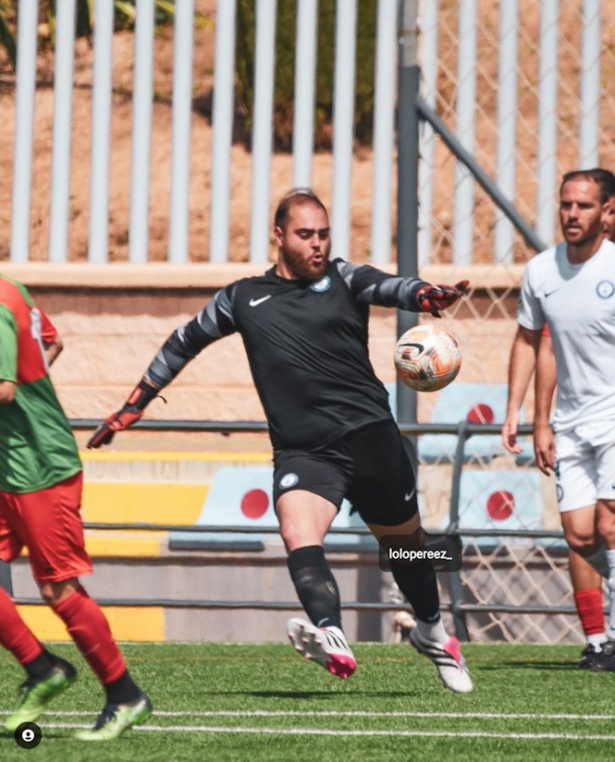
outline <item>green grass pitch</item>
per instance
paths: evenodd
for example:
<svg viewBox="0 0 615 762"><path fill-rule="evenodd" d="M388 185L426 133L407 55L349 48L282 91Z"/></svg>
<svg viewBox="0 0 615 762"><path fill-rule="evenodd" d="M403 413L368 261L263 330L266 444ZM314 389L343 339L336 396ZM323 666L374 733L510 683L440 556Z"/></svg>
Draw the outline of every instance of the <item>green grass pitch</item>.
<svg viewBox="0 0 615 762"><path fill-rule="evenodd" d="M143 728L128 731L118 742L96 745L73 740L75 729L90 726L103 702L102 690L72 645L55 645L52 650L77 664L80 679L38 720L44 735L37 749L19 749L11 733L0 734L0 760L79 762L183 762L189 760L260 762L317 762L419 760L460 762L471 760L503 761L613 759L615 744L615 673L589 673L576 667L580 646L467 645L464 650L475 682L475 693L463 697L443 689L432 664L407 645L356 645L359 670L347 681L341 681L295 654L290 645L158 644L124 644L123 649L132 672L152 698L156 713ZM22 671L7 653L0 653L0 709L5 717L17 703Z"/></svg>

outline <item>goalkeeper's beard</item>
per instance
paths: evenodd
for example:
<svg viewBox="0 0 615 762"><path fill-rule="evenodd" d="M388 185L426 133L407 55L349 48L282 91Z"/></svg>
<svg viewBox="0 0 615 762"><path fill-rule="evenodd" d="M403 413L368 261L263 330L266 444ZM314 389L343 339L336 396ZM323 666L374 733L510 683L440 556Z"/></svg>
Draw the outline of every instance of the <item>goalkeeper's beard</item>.
<svg viewBox="0 0 615 762"><path fill-rule="evenodd" d="M311 282L315 282L321 279L325 274L329 265L330 245L321 251L312 253L309 257L299 251L287 246L281 249L281 255L287 268L297 279Z"/></svg>

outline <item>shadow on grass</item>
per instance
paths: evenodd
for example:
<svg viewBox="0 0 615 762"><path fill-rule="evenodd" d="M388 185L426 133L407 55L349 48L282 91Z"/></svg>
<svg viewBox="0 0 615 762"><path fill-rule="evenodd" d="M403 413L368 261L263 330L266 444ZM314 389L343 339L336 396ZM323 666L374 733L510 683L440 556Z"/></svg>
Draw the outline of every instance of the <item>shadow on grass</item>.
<svg viewBox="0 0 615 762"><path fill-rule="evenodd" d="M513 668L518 669L551 670L560 671L580 671L578 664L573 661L557 661L535 660L510 660L508 661L502 661L497 664L487 665L471 665L474 671L497 671L503 669Z"/></svg>
<svg viewBox="0 0 615 762"><path fill-rule="evenodd" d="M320 699L327 698L335 700L339 698L340 694L340 690L322 691L285 691L281 690L261 691L208 691L212 695L238 695L251 696L259 698L312 699ZM359 697L406 698L413 692L407 691L362 691L352 690L345 694ZM413 691L418 695L421 691Z"/></svg>

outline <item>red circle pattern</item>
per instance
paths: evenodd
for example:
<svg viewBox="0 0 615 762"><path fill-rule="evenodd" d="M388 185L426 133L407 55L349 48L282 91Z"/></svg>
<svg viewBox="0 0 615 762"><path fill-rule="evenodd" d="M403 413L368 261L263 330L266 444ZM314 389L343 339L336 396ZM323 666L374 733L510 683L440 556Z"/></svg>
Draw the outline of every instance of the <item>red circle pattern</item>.
<svg viewBox="0 0 615 762"><path fill-rule="evenodd" d="M492 424L495 419L494 411L488 404L480 403L473 406L468 412L467 417L467 421L473 424Z"/></svg>
<svg viewBox="0 0 615 762"><path fill-rule="evenodd" d="M503 490L498 490L490 495L487 501L487 512L491 519L495 521L502 521L507 519L513 514L515 506L515 501L514 496L511 492Z"/></svg>
<svg viewBox="0 0 615 762"><path fill-rule="evenodd" d="M261 518L267 512L269 505L269 498L266 492L260 489L252 489L245 493L241 501L241 511L246 518L254 520Z"/></svg>

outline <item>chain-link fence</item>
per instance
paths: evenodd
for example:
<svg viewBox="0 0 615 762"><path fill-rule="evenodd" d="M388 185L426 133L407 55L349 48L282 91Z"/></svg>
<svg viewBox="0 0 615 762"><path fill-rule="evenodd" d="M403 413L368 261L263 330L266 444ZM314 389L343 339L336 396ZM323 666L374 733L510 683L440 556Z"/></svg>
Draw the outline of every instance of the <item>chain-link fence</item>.
<svg viewBox="0 0 615 762"><path fill-rule="evenodd" d="M535 642L563 643L582 641L582 633L575 611L568 568L568 549L562 537L553 482L539 473L532 460L529 436L519 437L524 451L516 458L505 454L496 435L474 436L467 440L463 457L455 465L455 458L459 456L456 436L426 434L418 438L420 503L424 526L432 530L458 529L463 540L463 565L457 580L453 574L440 574L442 600L455 612L450 627L474 641ZM480 409L474 405L467 416L476 423ZM482 403L483 417L489 416L487 403Z"/></svg>
<svg viewBox="0 0 615 762"><path fill-rule="evenodd" d="M615 117L615 95L610 76L615 64L615 50L611 44L615 26L608 4L597 0L514 0L498 3L487 0L436 0L422 3L420 22L422 85L423 98L537 232L547 246L558 240L557 201L560 181L565 171L599 165L615 169L615 144L612 127ZM460 381L505 384L508 355L514 331L518 291L524 264L535 254L533 250L427 123L422 123L421 150L419 258L421 275L429 280L433 275L453 281L468 277L473 288L470 299L449 313L455 320L447 325L463 343L465 355ZM432 399L419 400L419 420L430 422ZM532 415L533 396L530 388L527 415Z"/></svg>
<svg viewBox="0 0 615 762"><path fill-rule="evenodd" d="M457 615L471 642L543 643L561 644L582 643L584 639L581 627L574 608L568 571L567 554L563 549L545 547L546 539L541 542L527 540L520 544L510 543L509 538L502 538L498 545L482 547L479 542L466 537L461 576L461 589L463 593L463 607ZM385 589L383 597L399 605L399 609L392 618L391 639L401 640L413 624L412 616L403 606L405 602L395 583ZM441 603L445 609L453 609L448 575L439 576ZM448 632L456 632L455 617L450 611L444 611L443 616Z"/></svg>
<svg viewBox="0 0 615 762"><path fill-rule="evenodd" d="M594 166L615 167L615 145L612 126L615 119L615 95L610 74L615 68L615 50L611 42L615 35L615 22L608 3L597 0L517 0L495 3L490 0L432 0L423 3L421 24L422 44L423 93L443 120L513 201L524 217L533 224L549 246L558 237L557 192L562 175L573 168ZM510 257L496 250L497 210L490 199L467 175L437 137L433 143L431 128L423 127L422 155L428 166L422 177L422 202L429 216L422 219L430 235L421 242L423 263L451 263L458 256L474 263L525 262L533 253L516 233ZM455 240L468 222L459 215L460 185L473 203L465 206L473 220L470 252L462 249L464 242ZM501 93L508 93L508 101L502 102Z"/></svg>
<svg viewBox="0 0 615 762"><path fill-rule="evenodd" d="M559 238L557 203L560 180L566 171L598 165L615 169L615 97L610 74L615 68L615 22L608 4L599 0L499 0L430 0L422 3L420 23L423 98L549 246ZM418 421L449 424L461 420L496 424L504 421L508 357L516 324L518 290L524 265L535 253L427 123L422 123L421 150L419 261L424 278L435 272L452 282L467 276L474 286L468 301L455 307L441 324L457 336L464 350L464 363L457 382L437 395L419 395ZM563 613L547 617L506 608L543 605L554 611L573 611L566 547L562 540L524 539L501 535L506 529L551 530L560 528L553 481L539 474L531 460L531 441L525 437L523 456L516 460L506 453L496 436L468 440L459 492L459 527L494 530L492 537L466 537L462 585L467 606L487 603L495 608L488 613L467 611L465 616L472 638L561 642L578 639L581 632L576 617ZM422 505L427 527L443 528L451 501L454 441L424 436L418 440ZM531 386L521 420L533 420L533 395Z"/></svg>

